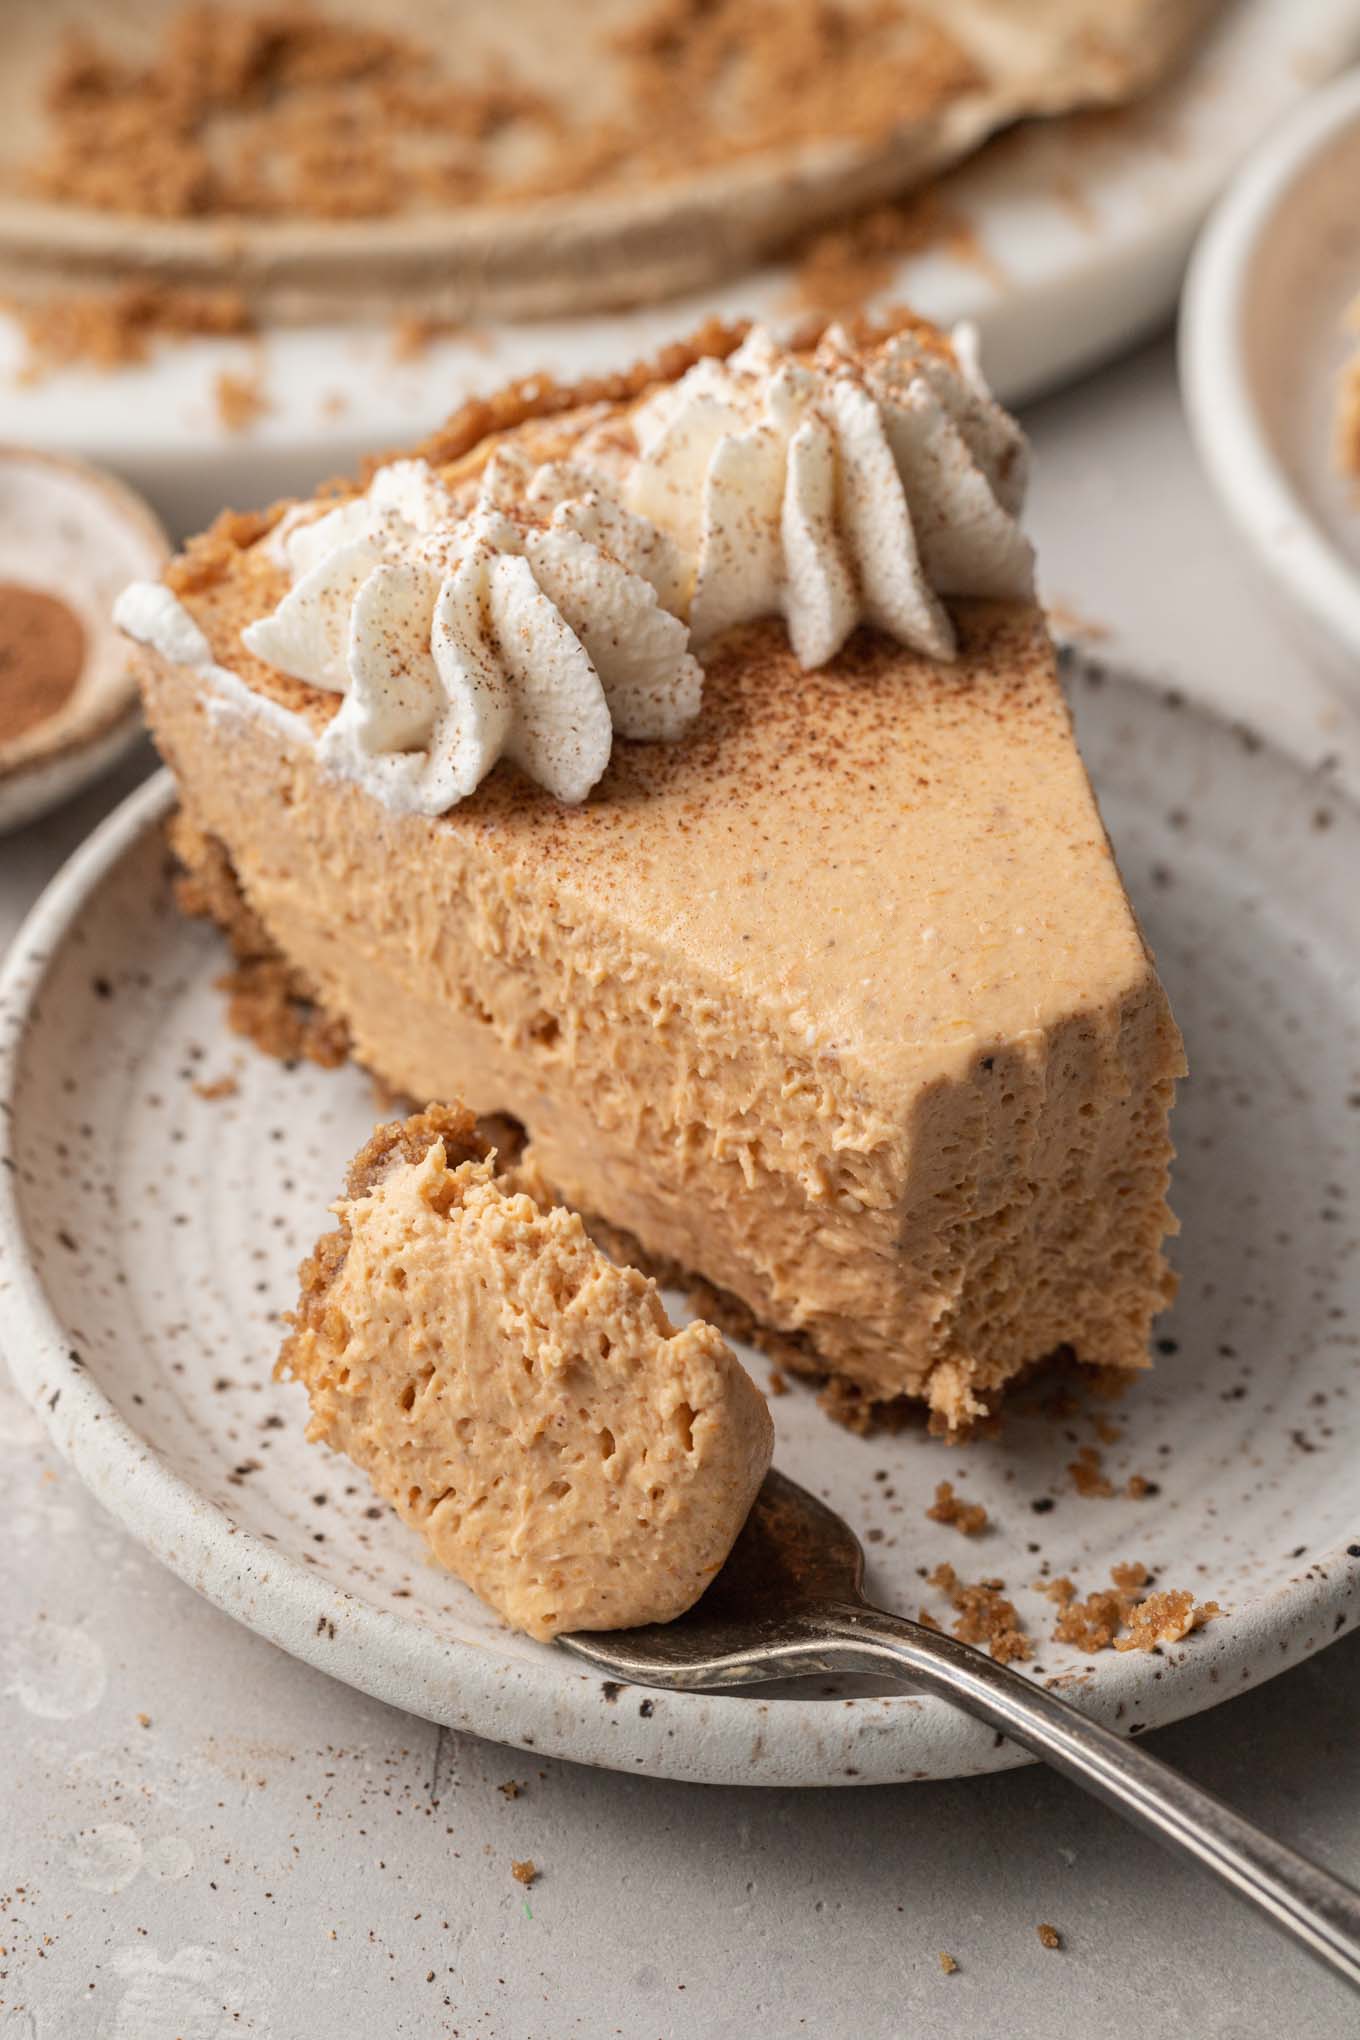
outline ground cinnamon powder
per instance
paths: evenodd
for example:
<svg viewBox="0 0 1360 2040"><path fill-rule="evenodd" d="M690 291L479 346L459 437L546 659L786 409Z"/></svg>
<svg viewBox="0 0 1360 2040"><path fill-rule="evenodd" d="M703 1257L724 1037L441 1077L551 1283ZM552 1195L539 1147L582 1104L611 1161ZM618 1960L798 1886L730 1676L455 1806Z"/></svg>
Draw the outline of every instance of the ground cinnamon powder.
<svg viewBox="0 0 1360 2040"><path fill-rule="evenodd" d="M44 591L17 583L0 583L0 749L56 714L70 698L79 679L85 659L86 637L82 621L63 601Z"/></svg>

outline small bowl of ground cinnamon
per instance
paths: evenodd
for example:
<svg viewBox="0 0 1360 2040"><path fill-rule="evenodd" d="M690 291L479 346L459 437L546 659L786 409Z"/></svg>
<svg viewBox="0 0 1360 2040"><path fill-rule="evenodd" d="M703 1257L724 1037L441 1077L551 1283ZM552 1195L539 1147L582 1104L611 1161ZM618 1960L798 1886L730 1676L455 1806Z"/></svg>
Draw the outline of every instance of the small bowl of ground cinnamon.
<svg viewBox="0 0 1360 2040"><path fill-rule="evenodd" d="M13 447L0 447L0 831L18 827L72 794L114 763L139 732L140 716L125 645L111 622L112 603L128 580L156 575L170 553L168 538L149 506L117 480L79 462Z"/></svg>

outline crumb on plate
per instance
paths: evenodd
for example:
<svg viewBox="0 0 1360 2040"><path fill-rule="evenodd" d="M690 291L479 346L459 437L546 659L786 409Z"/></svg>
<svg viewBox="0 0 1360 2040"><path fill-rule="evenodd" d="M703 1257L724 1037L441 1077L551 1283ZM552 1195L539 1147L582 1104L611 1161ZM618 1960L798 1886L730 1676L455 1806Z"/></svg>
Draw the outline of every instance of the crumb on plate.
<svg viewBox="0 0 1360 2040"><path fill-rule="evenodd" d="M983 1505L964 1501L956 1495L952 1483L943 1480L937 1484L933 1503L925 1512L928 1519L952 1527L969 1536L977 1534L986 1527L988 1520L987 1511Z"/></svg>

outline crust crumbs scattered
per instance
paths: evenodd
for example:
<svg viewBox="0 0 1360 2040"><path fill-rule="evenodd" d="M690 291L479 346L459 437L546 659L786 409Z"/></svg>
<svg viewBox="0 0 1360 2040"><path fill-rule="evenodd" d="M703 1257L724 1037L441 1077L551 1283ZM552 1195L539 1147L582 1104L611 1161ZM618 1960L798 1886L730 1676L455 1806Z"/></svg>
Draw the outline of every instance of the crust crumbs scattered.
<svg viewBox="0 0 1360 2040"><path fill-rule="evenodd" d="M214 1080L195 1082L192 1087L196 1096L206 1101L213 1102L236 1096L239 1088L237 1077L231 1074L227 1074Z"/></svg>
<svg viewBox="0 0 1360 2040"><path fill-rule="evenodd" d="M520 1797L522 1787L518 1780L510 1779L500 1784L497 1789L508 1801Z"/></svg>
<svg viewBox="0 0 1360 2040"><path fill-rule="evenodd" d="M1138 1650L1151 1651L1159 1645L1178 1642L1194 1630L1224 1612L1216 1601L1196 1605L1194 1594L1185 1588L1160 1592L1137 1604L1126 1616L1130 1634L1116 1638L1115 1647L1118 1651Z"/></svg>
<svg viewBox="0 0 1360 2040"><path fill-rule="evenodd" d="M775 1397L783 1396L789 1392L789 1385L787 1379L779 1368L771 1368L768 1375L767 1388L768 1395Z"/></svg>
<svg viewBox="0 0 1360 2040"><path fill-rule="evenodd" d="M934 1502L925 1512L927 1519L952 1527L969 1536L978 1534L987 1526L988 1518L984 1505L967 1503L957 1497L950 1482L942 1481L936 1485Z"/></svg>
<svg viewBox="0 0 1360 2040"><path fill-rule="evenodd" d="M394 362L403 363L421 359L439 339L453 336L462 330L456 322L415 314L402 314L392 323L390 339L391 355Z"/></svg>
<svg viewBox="0 0 1360 2040"><path fill-rule="evenodd" d="M1130 1598L1113 1589L1095 1591L1084 1599L1072 1598L1063 1604L1059 1618L1052 1633L1054 1641L1070 1644L1088 1654L1095 1654L1112 1645L1122 1625L1126 1608L1132 1604Z"/></svg>
<svg viewBox="0 0 1360 2040"><path fill-rule="evenodd" d="M243 374L223 370L216 378L214 384L214 399L219 420L226 431L236 433L246 431L270 410L271 406L264 390L262 369L258 367L249 373Z"/></svg>
<svg viewBox="0 0 1360 2040"><path fill-rule="evenodd" d="M535 1882L540 1874L532 1859L518 1860L512 1859L511 1866L512 1875L521 1885L530 1886Z"/></svg>
<svg viewBox="0 0 1360 2040"><path fill-rule="evenodd" d="M612 55L622 64L626 113L579 133L553 152L548 185L530 183L514 195L588 188L630 173L657 181L697 165L711 166L752 154L832 137L880 138L902 123L943 107L981 82L981 75L962 44L939 24L893 0L848 9L842 0L652 0L650 7L611 40Z"/></svg>
<svg viewBox="0 0 1360 2040"><path fill-rule="evenodd" d="M1036 1928L1037 1937L1046 1949L1060 1949L1063 1945L1061 1935L1055 1927L1048 1923L1039 1923Z"/></svg>
<svg viewBox="0 0 1360 2040"><path fill-rule="evenodd" d="M953 1955L945 1951L940 1951L938 1958L941 1970L947 1975L957 1973L959 1969L959 1964Z"/></svg>
<svg viewBox="0 0 1360 2040"><path fill-rule="evenodd" d="M78 365L106 372L146 361L158 339L194 337L242 337L254 332L254 319L242 294L232 290L198 290L139 280L104 293L63 295L32 303L10 303L5 307L21 326L27 353L18 380L30 386L55 371Z"/></svg>
<svg viewBox="0 0 1360 2040"><path fill-rule="evenodd" d="M1131 1561L1111 1567L1112 1587L1078 1598L1075 1584L1065 1576L1036 1584L1038 1590L1057 1603L1061 1612L1052 1634L1053 1641L1069 1644L1089 1655L1112 1647L1118 1651L1153 1650L1160 1644L1177 1642L1224 1611L1216 1601L1197 1604L1192 1592L1182 1589L1160 1591L1140 1600L1139 1594L1152 1578L1143 1562Z"/></svg>
<svg viewBox="0 0 1360 2040"><path fill-rule="evenodd" d="M986 1580L970 1585L959 1581L953 1567L944 1562L929 1575L927 1583L947 1596L958 1617L952 1632L961 1642L987 1646L994 1660L1004 1663L1027 1659L1033 1655L1033 1644L1024 1631L1013 1603L1003 1596L1004 1581Z"/></svg>
<svg viewBox="0 0 1360 2040"><path fill-rule="evenodd" d="M891 284L900 261L938 245L961 255L974 246L972 230L963 215L944 201L937 188L928 186L903 201L876 206L862 214L806 237L795 249L794 301L801 308L834 315L857 307Z"/></svg>
<svg viewBox="0 0 1360 2040"><path fill-rule="evenodd" d="M303 216L336 220L383 217L424 203L463 203L484 193L493 169L486 143L512 125L554 130L559 118L543 97L509 80L455 81L425 46L398 34L338 19L286 2L247 9L189 5L169 17L150 63L129 62L87 32L68 33L47 86L47 146L25 167L25 186L34 196L109 212L163 218Z"/></svg>
<svg viewBox="0 0 1360 2040"><path fill-rule="evenodd" d="M963 43L924 13L889 0L849 9L843 0L651 0L622 31L598 36L596 55L617 105L588 120L501 70L467 78L411 36L326 16L300 0L246 8L188 5L168 17L152 60L138 64L86 31L67 34L47 85L45 145L24 168L24 188L42 199L143 217L375 219L427 207L506 202L647 181L828 137L879 138L902 123L936 112L984 81Z"/></svg>
<svg viewBox="0 0 1360 2040"><path fill-rule="evenodd" d="M1113 1485L1103 1471L1102 1455L1096 1447L1087 1445L1079 1448L1077 1455L1067 1468L1077 1492L1085 1498L1107 1498L1114 1494Z"/></svg>

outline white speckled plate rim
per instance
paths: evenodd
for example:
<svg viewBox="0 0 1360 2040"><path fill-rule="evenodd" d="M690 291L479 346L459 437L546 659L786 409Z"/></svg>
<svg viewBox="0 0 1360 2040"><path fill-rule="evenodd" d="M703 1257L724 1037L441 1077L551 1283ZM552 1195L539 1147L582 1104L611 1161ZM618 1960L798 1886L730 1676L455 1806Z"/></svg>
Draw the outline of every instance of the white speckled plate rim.
<svg viewBox="0 0 1360 2040"><path fill-rule="evenodd" d="M826 1700L763 1700L758 1691L732 1696L652 1695L612 1686L553 1649L520 1659L463 1638L453 1642L343 1590L234 1522L138 1437L75 1354L27 1248L16 1184L13 1124L21 1052L30 1015L63 942L119 861L161 823L173 804L173 783L161 772L110 816L48 886L16 940L0 980L0 1342L19 1387L87 1487L127 1530L196 1591L289 1653L375 1697L437 1722L545 1755L700 1782L783 1785L894 1782L1002 1769L1027 1758L938 1699L904 1694ZM1231 1611L1183 1647L1158 1656L1104 1653L1099 1676L1057 1682L1078 1687L1081 1705L1100 1718L1149 1728L1211 1706L1297 1662L1360 1620L1360 1548L1344 1541L1313 1558L1301 1576Z"/></svg>

